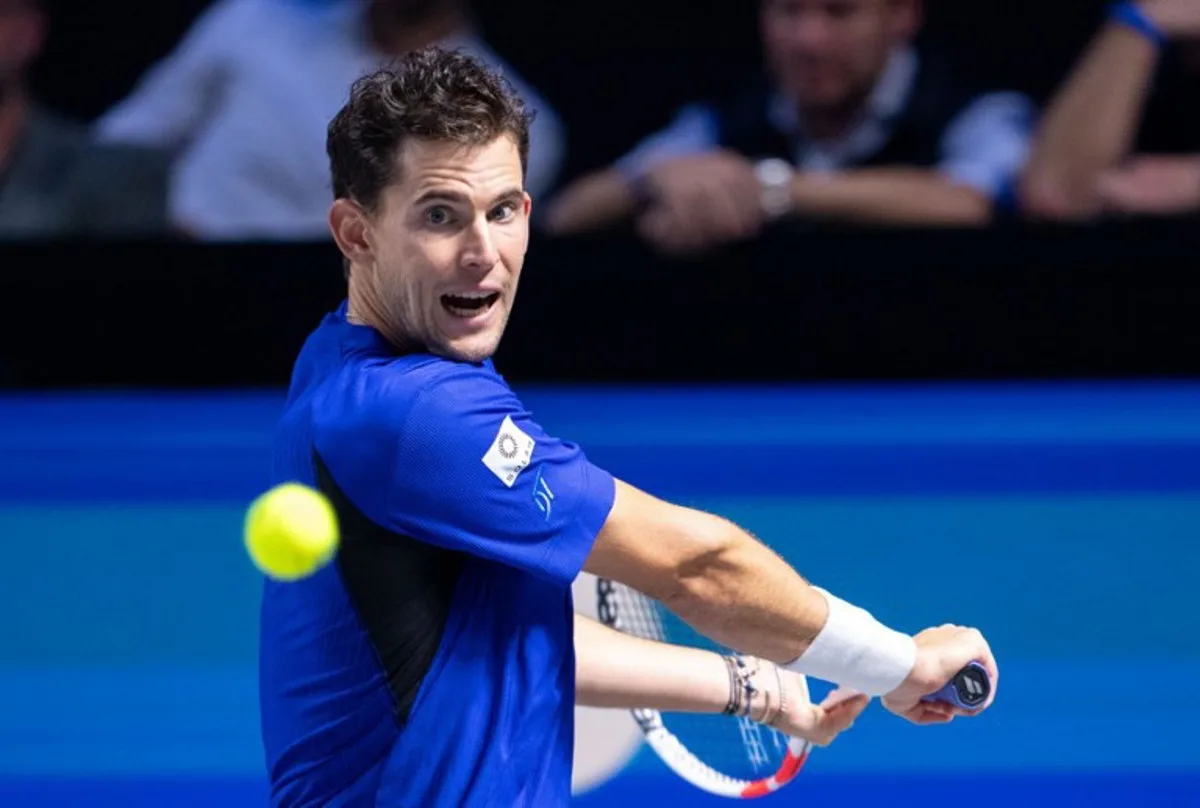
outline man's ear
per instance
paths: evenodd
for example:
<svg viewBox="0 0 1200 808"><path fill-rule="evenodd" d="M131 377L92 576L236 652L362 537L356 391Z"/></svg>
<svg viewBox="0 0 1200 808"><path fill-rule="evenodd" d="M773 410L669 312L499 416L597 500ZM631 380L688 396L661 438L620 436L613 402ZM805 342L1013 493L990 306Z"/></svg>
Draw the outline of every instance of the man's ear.
<svg viewBox="0 0 1200 808"><path fill-rule="evenodd" d="M369 224L367 215L358 204L348 199L338 198L332 205L329 215L329 224L332 235L343 256L352 264L367 265L371 263L372 255L367 232Z"/></svg>

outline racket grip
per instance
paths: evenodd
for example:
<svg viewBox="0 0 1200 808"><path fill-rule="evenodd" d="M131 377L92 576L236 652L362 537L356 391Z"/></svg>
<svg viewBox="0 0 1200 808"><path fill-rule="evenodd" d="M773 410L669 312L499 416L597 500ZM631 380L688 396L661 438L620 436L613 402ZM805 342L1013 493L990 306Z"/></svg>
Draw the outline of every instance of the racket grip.
<svg viewBox="0 0 1200 808"><path fill-rule="evenodd" d="M946 702L963 709L975 709L984 703L990 695L992 687L990 677L985 667L977 662L972 662L958 672L952 680L936 693L923 697L921 701L932 702Z"/></svg>

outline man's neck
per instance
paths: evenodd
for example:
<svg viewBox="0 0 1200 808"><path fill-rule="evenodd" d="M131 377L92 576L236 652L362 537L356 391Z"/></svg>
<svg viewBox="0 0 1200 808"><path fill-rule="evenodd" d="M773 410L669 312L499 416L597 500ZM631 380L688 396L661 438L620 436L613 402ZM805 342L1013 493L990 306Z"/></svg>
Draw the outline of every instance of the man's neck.
<svg viewBox="0 0 1200 808"><path fill-rule="evenodd" d="M379 315L373 297L364 289L363 284L357 281L352 270L349 278L347 296L347 319L351 324L369 326L381 331L382 319Z"/></svg>
<svg viewBox="0 0 1200 808"><path fill-rule="evenodd" d="M899 112L910 93L916 77L917 64L915 55L909 46L898 47L891 50L872 81L851 94L839 104L798 110L805 131L809 137L819 141L839 140L847 136L866 119L875 115L891 115Z"/></svg>
<svg viewBox="0 0 1200 808"><path fill-rule="evenodd" d="M385 310L374 291L362 279L361 275L356 277L356 272L362 271L352 269L348 285L346 319L351 324L370 327L381 334L389 342L403 350L409 347L403 335L389 326L389 319L385 314Z"/></svg>
<svg viewBox="0 0 1200 808"><path fill-rule="evenodd" d="M30 113L30 105L24 88L15 83L0 90L0 171L4 170L8 165L16 148L24 129Z"/></svg>
<svg viewBox="0 0 1200 808"><path fill-rule="evenodd" d="M819 141L832 141L843 137L851 131L863 118L867 114L872 88L868 88L842 104L826 107L801 109L800 114L809 137Z"/></svg>

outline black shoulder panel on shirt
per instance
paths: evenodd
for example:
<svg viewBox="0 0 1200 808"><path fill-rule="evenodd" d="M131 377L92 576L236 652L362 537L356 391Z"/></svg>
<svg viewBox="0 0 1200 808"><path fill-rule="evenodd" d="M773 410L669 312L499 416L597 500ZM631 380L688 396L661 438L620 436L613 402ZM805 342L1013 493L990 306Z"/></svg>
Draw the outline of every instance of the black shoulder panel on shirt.
<svg viewBox="0 0 1200 808"><path fill-rule="evenodd" d="M376 524L357 509L336 483L322 459L314 452L317 487L331 500L339 520L341 540L336 562L351 601L371 640L388 681L398 721L402 724L407 720L420 687L436 656L463 564L463 555L390 531Z"/></svg>

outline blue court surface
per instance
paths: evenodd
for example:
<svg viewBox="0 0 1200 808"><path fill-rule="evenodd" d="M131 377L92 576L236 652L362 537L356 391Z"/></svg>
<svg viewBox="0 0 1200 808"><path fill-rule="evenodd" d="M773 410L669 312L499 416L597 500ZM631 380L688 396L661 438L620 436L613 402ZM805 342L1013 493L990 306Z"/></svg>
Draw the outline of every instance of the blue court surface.
<svg viewBox="0 0 1200 808"><path fill-rule="evenodd" d="M518 390L546 428L582 444L593 460L652 492L730 516L777 549L806 575L906 629L951 621L977 624L989 635L1003 670L998 700L987 716L938 728L914 728L874 708L831 748L817 751L798 782L763 805L1200 806L1200 614L1193 589L1200 567L1200 385L1110 385ZM272 428L282 400L278 394L40 396L0 399L0 532L6 551L0 577L0 806L262 806L266 800L257 730L255 664L258 579L239 545L242 508L266 485ZM611 780L576 800L586 808L729 804L697 793L643 752Z"/></svg>

